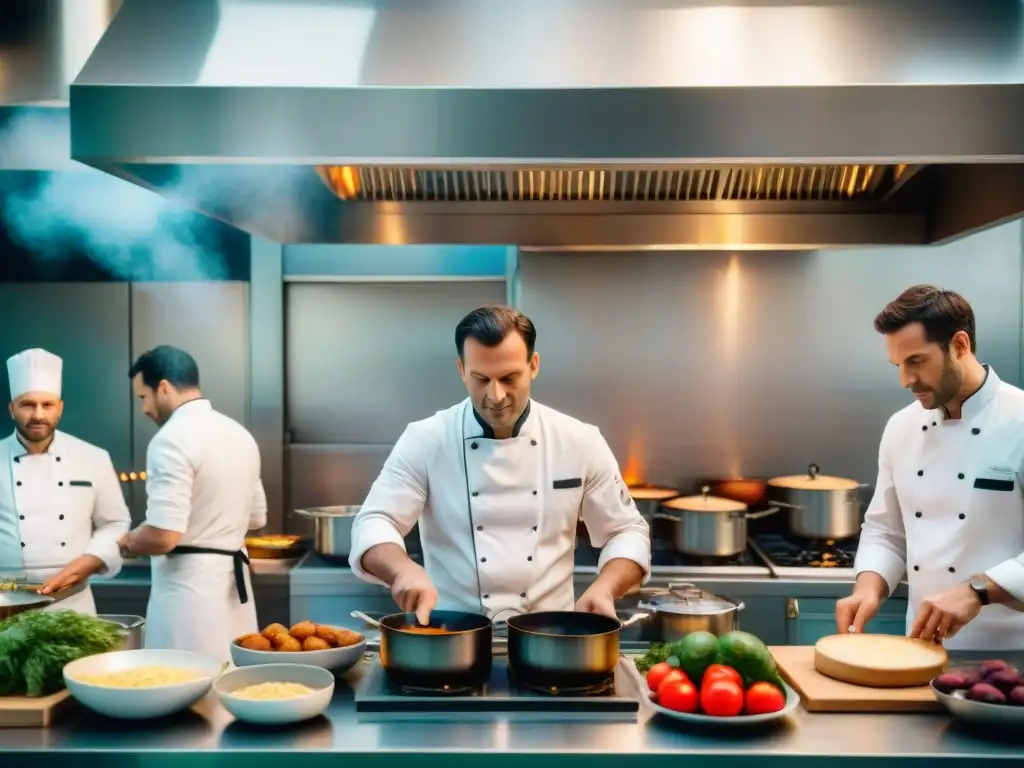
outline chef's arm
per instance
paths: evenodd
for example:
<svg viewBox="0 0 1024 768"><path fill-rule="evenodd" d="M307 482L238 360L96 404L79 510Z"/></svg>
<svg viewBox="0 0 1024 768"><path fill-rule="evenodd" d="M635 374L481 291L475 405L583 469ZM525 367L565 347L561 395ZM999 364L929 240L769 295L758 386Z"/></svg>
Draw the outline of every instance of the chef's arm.
<svg viewBox="0 0 1024 768"><path fill-rule="evenodd" d="M161 439L159 433L150 443L147 453L147 472L146 487L147 499L146 522L128 533L122 541L122 550L135 555L159 555L168 553L179 543L188 523L191 507L192 490L195 474L194 464L184 447L166 439Z"/></svg>
<svg viewBox="0 0 1024 768"><path fill-rule="evenodd" d="M588 455L582 505L582 517L592 545L601 550L598 566L599 574L596 583L607 588L618 598L634 590L647 581L650 575L651 547L649 526L638 510L619 472L618 464L609 446L597 428L592 428L593 432L584 448Z"/></svg>
<svg viewBox="0 0 1024 768"><path fill-rule="evenodd" d="M1016 557L1004 561L989 569L982 575L987 581L989 603L1007 605L1017 610L1024 610L1024 552ZM1017 481L1018 493L1022 487L1021 481L1024 477L1024 466L1017 470Z"/></svg>
<svg viewBox="0 0 1024 768"><path fill-rule="evenodd" d="M891 418L883 433L879 450L879 469L874 493L865 515L855 561L856 583L855 590L868 590L875 593L881 599L888 597L898 586L906 571L906 535L891 468L891 448L895 429Z"/></svg>
<svg viewBox="0 0 1024 768"><path fill-rule="evenodd" d="M248 530L253 531L258 530L266 526L267 522L267 501L264 487L261 479L257 479L256 485L253 495L253 503L248 525Z"/></svg>
<svg viewBox="0 0 1024 768"><path fill-rule="evenodd" d="M112 577L120 571L122 564L122 559L118 542L127 532L131 525L131 518L121 485L109 454L104 451L97 461L96 470L92 473L95 497L92 518L93 533L84 554L95 558L99 561L96 572Z"/></svg>
<svg viewBox="0 0 1024 768"><path fill-rule="evenodd" d="M353 573L362 580L391 587L399 571L413 563L406 553L404 539L411 531L422 513L427 497L427 458L436 447L437 440L418 423L408 426L397 442L354 520L352 528L352 546L349 560Z"/></svg>

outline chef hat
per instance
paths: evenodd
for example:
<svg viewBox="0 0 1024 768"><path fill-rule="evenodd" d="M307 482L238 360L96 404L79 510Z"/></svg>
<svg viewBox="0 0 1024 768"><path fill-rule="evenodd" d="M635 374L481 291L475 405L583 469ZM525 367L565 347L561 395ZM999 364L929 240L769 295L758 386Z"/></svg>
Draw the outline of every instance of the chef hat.
<svg viewBox="0 0 1024 768"><path fill-rule="evenodd" d="M15 399L28 392L42 392L60 397L62 385L62 359L44 349L34 348L19 353L9 358L7 362L11 399Z"/></svg>

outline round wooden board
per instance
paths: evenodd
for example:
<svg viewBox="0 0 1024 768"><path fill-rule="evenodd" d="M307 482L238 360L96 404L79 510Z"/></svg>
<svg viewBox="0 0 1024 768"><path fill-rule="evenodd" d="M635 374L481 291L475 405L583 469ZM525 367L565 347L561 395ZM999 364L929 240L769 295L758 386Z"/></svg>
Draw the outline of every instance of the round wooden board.
<svg viewBox="0 0 1024 768"><path fill-rule="evenodd" d="M815 670L828 677L851 684L879 688L900 688L926 685L935 677L944 671L948 663L948 653L940 646L920 640L900 636L869 634L838 634L821 638L815 645Z"/></svg>

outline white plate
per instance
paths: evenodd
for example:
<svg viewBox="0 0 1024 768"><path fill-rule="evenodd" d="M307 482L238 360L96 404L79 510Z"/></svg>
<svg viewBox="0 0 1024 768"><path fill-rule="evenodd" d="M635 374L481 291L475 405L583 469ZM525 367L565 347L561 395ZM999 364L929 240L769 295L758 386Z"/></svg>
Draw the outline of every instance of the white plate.
<svg viewBox="0 0 1024 768"><path fill-rule="evenodd" d="M789 685L784 683L783 689L786 696L785 706L777 712L753 715L742 715L731 717L716 717L698 713L685 713L668 709L657 704L653 699L654 693L648 693L648 703L657 713L674 720L700 725L740 727L762 724L779 720L789 715L800 706L800 697Z"/></svg>
<svg viewBox="0 0 1024 768"><path fill-rule="evenodd" d="M196 653L176 650L142 649L111 652L85 657L65 665L63 672L65 684L72 696L86 707L109 717L131 719L162 717L184 710L194 705L208 693L216 676L221 672L224 664ZM196 680L169 685L137 688L124 688L100 686L78 680L78 676L112 673L150 666L156 666L194 670L204 676Z"/></svg>
<svg viewBox="0 0 1024 768"><path fill-rule="evenodd" d="M319 667L340 674L350 669L361 659L366 647L366 638L351 646L314 651L297 651L293 652L277 651L257 651L244 648L232 642L230 648L232 661L238 667L243 667L268 664L294 664Z"/></svg>
<svg viewBox="0 0 1024 768"><path fill-rule="evenodd" d="M1010 704L995 704L970 700L964 697L963 693L955 692L951 694L942 692L935 688L934 679L930 685L938 701L957 719L975 724L1003 728L1010 726L1021 728L1024 724L1024 707ZM964 671L964 667L947 670L949 672Z"/></svg>
<svg viewBox="0 0 1024 768"><path fill-rule="evenodd" d="M240 668L227 672L216 680L214 689L222 705L241 722L278 725L299 722L316 717L324 712L332 699L335 684L333 673L321 667L293 664L264 664ZM239 689L264 682L287 682L298 683L313 689L312 693L296 698L277 700L259 700L239 698L231 694Z"/></svg>

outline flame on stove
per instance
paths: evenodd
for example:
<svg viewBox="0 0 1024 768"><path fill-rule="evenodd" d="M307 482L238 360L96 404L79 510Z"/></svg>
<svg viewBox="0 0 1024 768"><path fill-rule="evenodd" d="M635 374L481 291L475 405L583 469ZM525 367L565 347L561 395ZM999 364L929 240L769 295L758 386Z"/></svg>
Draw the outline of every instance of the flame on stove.
<svg viewBox="0 0 1024 768"><path fill-rule="evenodd" d="M646 455L642 437L638 434L634 434L629 441L626 460L621 468L621 475L624 483L628 486L636 486L643 485L646 463Z"/></svg>

